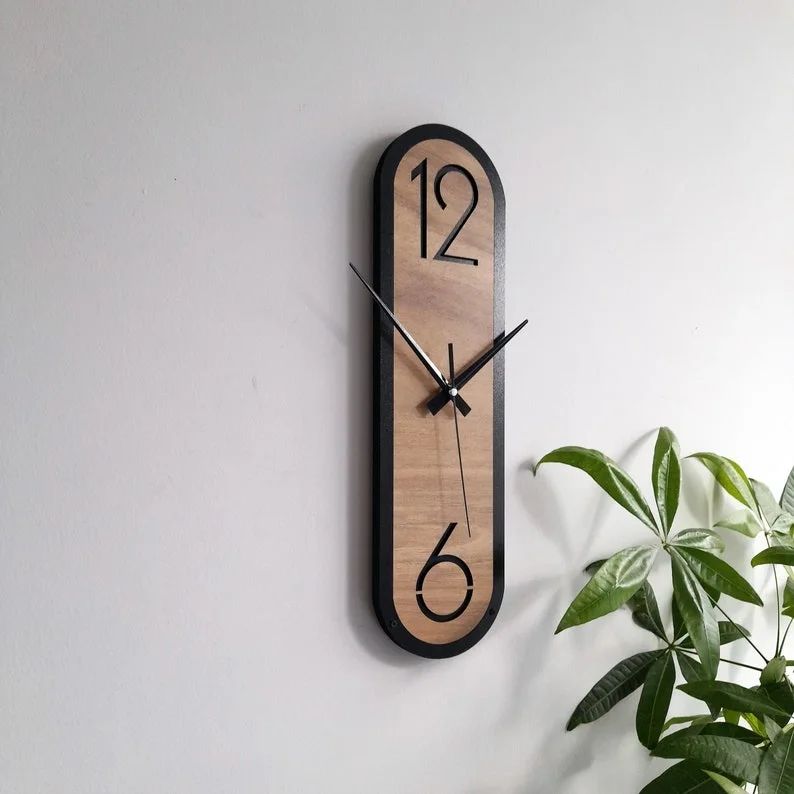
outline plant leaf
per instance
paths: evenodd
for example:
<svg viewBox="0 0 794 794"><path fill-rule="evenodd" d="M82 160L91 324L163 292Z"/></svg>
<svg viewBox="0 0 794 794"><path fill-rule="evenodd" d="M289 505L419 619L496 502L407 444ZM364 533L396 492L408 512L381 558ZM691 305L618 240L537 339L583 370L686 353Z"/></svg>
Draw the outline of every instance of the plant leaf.
<svg viewBox="0 0 794 794"><path fill-rule="evenodd" d="M663 738L652 752L652 755L665 758L683 758L691 760L711 770L746 781L753 781L757 779L762 755L761 751L748 743L739 739L707 735L685 735L672 734Z"/></svg>
<svg viewBox="0 0 794 794"><path fill-rule="evenodd" d="M794 581L787 577L783 595L783 607L781 611L783 615L794 618Z"/></svg>
<svg viewBox="0 0 794 794"><path fill-rule="evenodd" d="M669 718L665 723L663 727L663 732L669 728L676 725L688 723L694 724L699 722L704 724L712 722L712 716L709 714L698 714L696 715L682 716Z"/></svg>
<svg viewBox="0 0 794 794"><path fill-rule="evenodd" d="M686 627L683 621L680 610L674 596L671 600L671 609L674 634L674 641L678 640L686 635Z"/></svg>
<svg viewBox="0 0 794 794"><path fill-rule="evenodd" d="M782 656L775 656L765 666L760 675L760 683L765 686L782 682L785 676L786 668L786 659Z"/></svg>
<svg viewBox="0 0 794 794"><path fill-rule="evenodd" d="M778 735L782 729L780 725L775 720L768 716L764 716L763 721L767 736L772 742Z"/></svg>
<svg viewBox="0 0 794 794"><path fill-rule="evenodd" d="M641 694L636 715L636 732L641 743L649 749L653 748L659 740L667 715L675 683L675 667L672 653L666 652L663 656L655 661L649 669Z"/></svg>
<svg viewBox="0 0 794 794"><path fill-rule="evenodd" d="M780 506L789 513L794 514L794 467L788 477L780 501Z"/></svg>
<svg viewBox="0 0 794 794"><path fill-rule="evenodd" d="M687 456L699 460L713 475L719 484L727 493L753 511L757 513L758 509L749 479L741 467L735 461L712 453L702 452Z"/></svg>
<svg viewBox="0 0 794 794"><path fill-rule="evenodd" d="M754 731L760 735L765 735L765 730L763 719L767 719L766 716L762 719L748 712L743 712L742 717Z"/></svg>
<svg viewBox="0 0 794 794"><path fill-rule="evenodd" d="M784 678L782 682L762 685L757 687L757 691L763 695L768 697L778 706L782 713L779 715L771 715L781 726L785 726L794 712L794 691L788 679Z"/></svg>
<svg viewBox="0 0 794 794"><path fill-rule="evenodd" d="M682 530L670 539L670 543L678 547L683 547L710 550L715 550L721 552L725 550L725 544L721 537L713 530L702 528L691 528Z"/></svg>
<svg viewBox="0 0 794 794"><path fill-rule="evenodd" d="M759 794L789 794L794 791L794 731L789 731L780 734L775 738L761 763L759 778Z"/></svg>
<svg viewBox="0 0 794 794"><path fill-rule="evenodd" d="M595 684L576 707L567 724L566 730L571 731L579 725L595 721L612 709L617 703L642 685L652 664L661 656L664 651L642 652L623 660L616 665Z"/></svg>
<svg viewBox="0 0 794 794"><path fill-rule="evenodd" d="M720 645L725 645L750 636L751 632L739 624L734 624L728 621L721 621L718 623L720 638Z"/></svg>
<svg viewBox="0 0 794 794"><path fill-rule="evenodd" d="M643 788L639 794L722 794L722 789L704 772L695 763L685 760L670 767Z"/></svg>
<svg viewBox="0 0 794 794"><path fill-rule="evenodd" d="M602 453L596 450L573 446L556 449L544 456L535 467L535 472L544 463L557 462L577 468L586 473L615 501L636 517L659 536L659 531L651 510L633 479L613 461Z"/></svg>
<svg viewBox="0 0 794 794"><path fill-rule="evenodd" d="M728 644L743 638L742 630L746 636L750 636L750 631L746 629L739 624L735 625L728 621L719 621L718 626L720 641L720 645ZM691 639L687 637L680 644L682 647L689 648L693 647Z"/></svg>
<svg viewBox="0 0 794 794"><path fill-rule="evenodd" d="M723 560L703 549L689 548L678 548L679 553L686 561L692 571L705 586L713 588L737 599L763 607L763 601L751 585L739 573Z"/></svg>
<svg viewBox="0 0 794 794"><path fill-rule="evenodd" d="M634 623L667 642L666 634L654 591L649 581L646 580L636 593L629 598L626 605L631 612ZM584 570L592 577L602 566L607 560L603 559L590 563Z"/></svg>
<svg viewBox="0 0 794 794"><path fill-rule="evenodd" d="M794 516L786 511L782 511L770 528L774 532L779 534L789 536L794 526Z"/></svg>
<svg viewBox="0 0 794 794"><path fill-rule="evenodd" d="M700 735L707 735L720 736L738 739L749 743L755 745L761 741L763 737L755 732L740 725L726 722L711 722L701 728Z"/></svg>
<svg viewBox="0 0 794 794"><path fill-rule="evenodd" d="M652 468L652 480L654 492L663 530L666 534L672 525L678 508L681 484L681 472L679 444L672 430L663 426L659 431L655 445Z"/></svg>
<svg viewBox="0 0 794 794"><path fill-rule="evenodd" d="M707 678L704 668L698 660L682 652L677 652L677 656L681 673L687 682L694 682L701 681Z"/></svg>
<svg viewBox="0 0 794 794"><path fill-rule="evenodd" d="M646 580L633 596L627 601L627 605L631 611L634 622L638 625L654 634L667 642L666 634L654 591L650 583Z"/></svg>
<svg viewBox="0 0 794 794"><path fill-rule="evenodd" d="M682 675L687 682L698 682L707 679L705 671L698 659L680 651L676 651L679 667ZM715 719L719 716L721 709L709 704L710 714L710 721Z"/></svg>
<svg viewBox="0 0 794 794"><path fill-rule="evenodd" d="M794 536L787 534L782 534L771 532L767 538L770 546L778 548L783 548L794 549ZM789 578L794 579L794 568L790 565L784 565L784 568Z"/></svg>
<svg viewBox="0 0 794 794"><path fill-rule="evenodd" d="M735 531L752 538L756 537L762 529L762 527L755 515L745 509L733 513L715 524L716 527Z"/></svg>
<svg viewBox="0 0 794 794"><path fill-rule="evenodd" d="M700 682L707 679L705 671L698 659L681 652L677 652L677 656L679 663L679 667L683 676L688 683ZM718 718L722 708L713 704L707 704L710 712L710 722Z"/></svg>
<svg viewBox="0 0 794 794"><path fill-rule="evenodd" d="M738 785L729 779L717 773L706 770L706 774L719 785L726 794L746 794L746 789Z"/></svg>
<svg viewBox="0 0 794 794"><path fill-rule="evenodd" d="M788 534L794 522L794 515L781 507L775 499L770 489L764 484L752 479L750 481L757 501L764 517L771 530L783 534Z"/></svg>
<svg viewBox="0 0 794 794"><path fill-rule="evenodd" d="M584 572L592 577L603 565L607 561L605 557L605 559L600 559L592 562L585 567Z"/></svg>
<svg viewBox="0 0 794 794"><path fill-rule="evenodd" d="M658 549L650 546L635 546L621 551L609 558L596 572L574 599L561 620L555 632L558 633L570 627L583 624L609 613L621 606L642 586L650 571Z"/></svg>
<svg viewBox="0 0 794 794"><path fill-rule="evenodd" d="M760 552L751 559L751 564L754 568L759 565L773 564L788 565L794 565L794 548L786 546L772 546Z"/></svg>
<svg viewBox="0 0 794 794"><path fill-rule="evenodd" d="M750 481L754 496L763 516L770 527L772 526L781 514L783 512L768 486L761 482L751 478Z"/></svg>
<svg viewBox="0 0 794 794"><path fill-rule="evenodd" d="M764 715L775 717L789 717L772 698L766 693L750 689L731 682L704 680L680 685L678 689L695 698L712 705L737 711L750 713L760 717Z"/></svg>
<svg viewBox="0 0 794 794"><path fill-rule="evenodd" d="M705 677L711 679L715 678L719 662L719 631L712 604L700 584L680 557L678 552L674 550L671 555L674 597L687 630L704 668Z"/></svg>

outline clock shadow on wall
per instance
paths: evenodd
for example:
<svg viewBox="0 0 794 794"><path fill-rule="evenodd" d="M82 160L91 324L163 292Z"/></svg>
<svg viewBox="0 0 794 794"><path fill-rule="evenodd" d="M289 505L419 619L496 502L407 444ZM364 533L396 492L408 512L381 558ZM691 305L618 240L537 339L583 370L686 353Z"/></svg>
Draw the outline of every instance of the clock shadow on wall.
<svg viewBox="0 0 794 794"><path fill-rule="evenodd" d="M363 649L378 660L399 667L414 667L422 665L424 660L397 647L384 633L378 624L372 605L372 436L373 350L372 327L373 310L356 279L340 268L340 277L345 279L345 313L348 323L347 346L348 360L347 399L348 413L346 420L349 436L347 494L347 583L346 606L350 627ZM380 156L395 136L383 136L364 146L352 167L349 178L347 212L347 250L351 258L365 265L363 269L365 277L371 277L373 242L373 178Z"/></svg>

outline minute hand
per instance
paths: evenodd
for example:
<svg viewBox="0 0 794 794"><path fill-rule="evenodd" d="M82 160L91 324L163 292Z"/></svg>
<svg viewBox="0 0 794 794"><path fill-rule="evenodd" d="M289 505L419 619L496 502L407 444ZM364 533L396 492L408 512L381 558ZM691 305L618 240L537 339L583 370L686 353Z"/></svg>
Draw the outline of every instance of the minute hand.
<svg viewBox="0 0 794 794"><path fill-rule="evenodd" d="M448 392L451 386L442 373L399 321L386 304L363 277L353 264L349 263L351 268L370 294L387 316L397 330L433 378L438 384L443 392L447 395L446 400L450 400ZM456 404L464 416L470 412L471 408L458 393L455 398Z"/></svg>
<svg viewBox="0 0 794 794"><path fill-rule="evenodd" d="M507 335L498 339L493 346L470 365L455 380L455 386L460 389L478 372L528 323L527 318ZM446 404L450 400L448 390L442 389L426 404L432 414L437 414Z"/></svg>

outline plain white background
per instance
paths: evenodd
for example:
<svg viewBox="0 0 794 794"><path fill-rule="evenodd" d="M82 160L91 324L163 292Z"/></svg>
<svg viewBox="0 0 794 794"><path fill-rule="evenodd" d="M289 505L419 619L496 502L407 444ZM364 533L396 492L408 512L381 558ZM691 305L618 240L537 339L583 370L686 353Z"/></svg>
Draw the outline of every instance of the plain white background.
<svg viewBox="0 0 794 794"><path fill-rule="evenodd" d="M554 627L592 558L651 537L579 473L551 466L533 480L526 464L557 445L597 446L623 462L646 488L654 428L672 425L687 452L705 449L731 455L778 492L794 459L794 146L794 5L790 2L450 2L117 2L7 2L2 7L0 346L0 788L9 794L285 792L633 793L665 764L651 762L633 737L633 701L593 726L563 733L569 712L591 684L617 660L653 644L623 613L553 638ZM370 427L370 304L345 265L350 258L370 272L372 174L382 148L402 131L426 121L456 125L482 143L500 171L507 197L507 324L532 323L507 352L507 589L501 616L481 644L452 661L422 661L391 645L374 620L369 601ZM709 485L688 463L694 515L705 512Z"/></svg>

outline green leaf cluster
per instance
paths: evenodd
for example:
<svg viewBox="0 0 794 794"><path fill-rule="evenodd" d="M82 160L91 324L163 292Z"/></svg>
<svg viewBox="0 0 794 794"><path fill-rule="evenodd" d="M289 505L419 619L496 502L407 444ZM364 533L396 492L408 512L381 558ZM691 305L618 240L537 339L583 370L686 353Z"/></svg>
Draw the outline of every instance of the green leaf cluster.
<svg viewBox="0 0 794 794"><path fill-rule="evenodd" d="M789 476L780 499L776 500L767 486L749 477L733 459L705 451L687 456L705 467L725 494L738 503L738 511L709 527L687 527L674 532L684 470L678 441L671 429L662 427L656 438L651 473L655 512L632 477L601 451L573 446L559 448L542 457L534 471L549 463L560 463L584 471L614 501L642 523L655 536L587 566L588 579L560 619L556 633L594 621L623 607L631 613L634 623L653 635L654 646L620 661L604 674L577 705L567 724L567 731L598 720L638 689L635 724L638 741L655 756L678 761L643 788L641 794L689 792L745 792L748 783L760 794L794 794L794 688L788 678L784 647L789 628L781 635L781 617L794 621L794 469ZM750 539L762 537L766 547L751 558L751 567L772 566L777 587L778 632L774 653L764 654L755 644L748 630L729 617L723 596L763 608L764 603L752 584L721 556L725 549L722 531L735 532ZM649 578L659 558L668 559L673 591L671 606L672 628L667 627ZM718 678L719 671L728 664L754 668L758 675L758 685L751 688ZM669 716L672 695L676 689L703 703L707 711L689 716ZM757 666L722 657L722 647L739 642L748 644L763 662Z"/></svg>

